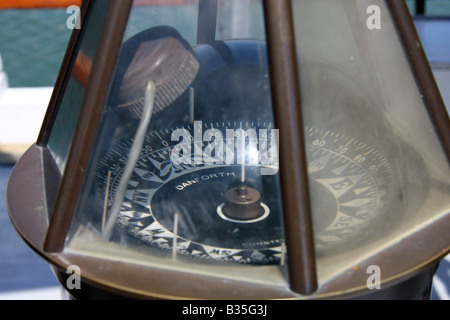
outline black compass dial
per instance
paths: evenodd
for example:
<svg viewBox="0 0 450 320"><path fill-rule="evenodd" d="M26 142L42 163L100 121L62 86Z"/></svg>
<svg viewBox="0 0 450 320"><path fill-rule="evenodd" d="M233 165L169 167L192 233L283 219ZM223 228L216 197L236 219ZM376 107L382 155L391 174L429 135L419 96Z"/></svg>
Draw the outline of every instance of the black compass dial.
<svg viewBox="0 0 450 320"><path fill-rule="evenodd" d="M194 125L163 131L153 131L148 134L138 162L130 179L117 223L118 227L126 230L129 236L150 246L182 255L217 261L257 264L279 264L285 253L281 199L277 171L278 157L270 147L275 141L274 136L277 132L267 123L245 123L225 122L204 124L197 121ZM393 170L388 160L374 148L352 137L346 137L330 131L306 128L309 180L311 193L316 249L319 254L360 234L384 213L389 202L393 180ZM100 197L108 197L111 204L127 158L127 154L131 141L116 146L102 161L97 171L97 192Z"/></svg>

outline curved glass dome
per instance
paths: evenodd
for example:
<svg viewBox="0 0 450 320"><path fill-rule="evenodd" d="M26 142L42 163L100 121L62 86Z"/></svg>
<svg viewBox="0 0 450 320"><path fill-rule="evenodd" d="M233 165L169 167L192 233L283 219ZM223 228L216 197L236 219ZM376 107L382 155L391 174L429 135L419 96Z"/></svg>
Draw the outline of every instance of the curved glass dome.
<svg viewBox="0 0 450 320"><path fill-rule="evenodd" d="M67 265L79 265L85 282L107 293L139 298L213 298L217 299L304 298L390 297L392 287L413 283L414 290L399 291L409 298L422 295L430 280L430 270L449 249L450 174L448 158L448 117L413 29L406 6L396 1L303 0L281 1L240 0L239 1L85 1L82 8L83 27L74 33L40 137L14 170L8 192L11 216L21 235L57 269L62 279ZM39 231L30 231L27 207L42 208L36 217ZM368 285L368 270L375 265L379 271L377 291ZM31 176L38 186L25 185L20 172L38 168ZM74 297L84 297L83 291L70 290ZM380 18L375 29L367 23Z"/></svg>

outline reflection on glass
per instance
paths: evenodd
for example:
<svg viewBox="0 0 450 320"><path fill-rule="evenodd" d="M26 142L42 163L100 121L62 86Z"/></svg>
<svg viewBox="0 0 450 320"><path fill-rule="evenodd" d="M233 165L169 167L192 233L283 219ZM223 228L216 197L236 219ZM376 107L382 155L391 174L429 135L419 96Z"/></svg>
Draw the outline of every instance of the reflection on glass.
<svg viewBox="0 0 450 320"><path fill-rule="evenodd" d="M307 142L314 225L316 236L316 251L320 276L326 280L345 268L356 265L358 261L407 236L406 230L414 230L448 212L449 168L417 87L385 1L307 0L293 0L293 11L303 108ZM367 22L373 12L367 9L375 4L380 11L380 29L369 28Z"/></svg>
<svg viewBox="0 0 450 320"><path fill-rule="evenodd" d="M270 85L261 0L233 1L208 1L218 18L213 20L195 1L170 2L165 5L134 5L117 62L94 151L66 248L84 254L202 272L213 263L214 269L254 279L259 277L275 283L287 283L282 275L285 256L284 235L278 177L277 130L273 125ZM292 0L313 214L316 254L319 270L319 281L325 281L362 259L406 236L406 231L430 222L448 212L449 168L433 129L384 1L376 1L381 13L381 29L367 29L367 8L374 1L356 0ZM199 36L212 31L216 38L198 43ZM151 108L152 112L148 128L143 119ZM157 87L154 95L147 90L152 82ZM144 134L138 133L143 125L147 128ZM258 273L248 266L258 266Z"/></svg>
<svg viewBox="0 0 450 320"><path fill-rule="evenodd" d="M132 8L127 29L119 55L93 157L66 249L89 254L100 254L124 257L133 252L146 255L138 259L142 263L161 263L182 267L184 260L197 265L234 266L272 266L284 263L284 239L278 182L277 133L273 125L267 58L261 1L250 0L246 1L219 1L212 8L217 11L217 19L204 26L211 30L198 30L197 21L207 17L195 1L187 1L183 4L147 6L137 4ZM217 40L206 43L197 43L198 33L215 30ZM147 109L153 109L150 122L144 136L138 133ZM156 85L155 97L146 90L150 82ZM131 172L126 168L135 157ZM279 279L280 271L269 269ZM132 151L138 145L138 154Z"/></svg>
<svg viewBox="0 0 450 320"><path fill-rule="evenodd" d="M78 49L71 75L64 92L64 96L61 102L49 136L48 147L61 173L64 172L65 165L67 158L83 100L87 83L100 36L107 10L107 3L96 2L92 4L92 9L85 19L85 27L90 32L81 32Z"/></svg>

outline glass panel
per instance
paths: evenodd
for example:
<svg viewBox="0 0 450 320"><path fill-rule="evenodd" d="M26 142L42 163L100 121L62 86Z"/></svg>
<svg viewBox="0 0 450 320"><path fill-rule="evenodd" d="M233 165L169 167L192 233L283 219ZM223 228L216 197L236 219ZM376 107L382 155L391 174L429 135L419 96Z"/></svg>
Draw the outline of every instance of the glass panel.
<svg viewBox="0 0 450 320"><path fill-rule="evenodd" d="M247 39L264 39L265 37L264 30L263 9L259 1L224 0L218 0L219 5L218 8L218 15L216 31L216 38L219 40L236 38Z"/></svg>
<svg viewBox="0 0 450 320"><path fill-rule="evenodd" d="M241 276L246 271L249 278L267 281L284 281L277 265L284 263L282 251L284 241L278 180L277 133L272 123L271 99L261 0L232 1L240 10L232 10L251 20L239 20L251 31L236 35L224 29L232 26L225 23L219 24L207 14L217 10L217 22L232 19L230 1L206 1L214 10L201 9L197 1L166 1L164 5L133 5L101 124L94 153L65 250L117 260L121 259L168 268L181 268L196 272L220 272L222 276ZM226 40L196 43L197 34L213 30L226 34ZM197 30L197 21L210 21L204 25L209 30ZM252 272L253 268L261 268L259 273Z"/></svg>
<svg viewBox="0 0 450 320"><path fill-rule="evenodd" d="M135 0L135 5L133 5L126 32L124 38L126 40L140 32L147 29L158 26L167 25L171 26L177 30L183 38L191 45L196 45L197 26L191 23L198 20L198 6L195 1L172 1L156 1L160 3L159 5L140 5Z"/></svg>
<svg viewBox="0 0 450 320"><path fill-rule="evenodd" d="M52 154L59 169L63 173L77 123L90 73L90 69L93 61L102 29L108 5L106 2L92 1L90 7L90 12L86 15L84 28L90 32L81 32L74 65L69 79L52 128L49 136L48 147Z"/></svg>
<svg viewBox="0 0 450 320"><path fill-rule="evenodd" d="M450 181L449 166L428 115L385 1L361 0L293 0L293 11L307 146L319 278L323 282L345 269L355 267L358 261L371 256L393 243L400 241L420 228L448 213L450 209L448 198Z"/></svg>

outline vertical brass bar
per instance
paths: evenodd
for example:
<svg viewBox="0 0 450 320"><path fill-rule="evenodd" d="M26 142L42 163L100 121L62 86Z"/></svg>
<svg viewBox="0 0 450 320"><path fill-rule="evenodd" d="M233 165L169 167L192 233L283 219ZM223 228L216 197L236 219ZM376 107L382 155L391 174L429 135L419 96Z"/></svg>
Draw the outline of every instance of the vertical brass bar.
<svg viewBox="0 0 450 320"><path fill-rule="evenodd" d="M405 52L408 57L417 82L418 87L423 95L426 107L430 117L434 125L444 151L450 160L450 120L430 66L418 35L406 5L404 1L386 0L395 22L404 46Z"/></svg>
<svg viewBox="0 0 450 320"><path fill-rule="evenodd" d="M111 0L97 51L94 59L93 66L74 136L71 149L67 161L65 173L62 179L46 238L43 249L48 252L61 252L64 247L65 239L71 224L89 160L106 99L123 35L128 19L128 14L131 8L132 0Z"/></svg>
<svg viewBox="0 0 450 320"><path fill-rule="evenodd" d="M318 287L317 281L314 246L307 171L300 97L299 77L297 73L297 60L295 46L292 13L290 0L264 0L264 7L272 96L276 129L279 128L279 142L280 174L287 253L287 260L290 286L293 291L302 294L312 294Z"/></svg>
<svg viewBox="0 0 450 320"><path fill-rule="evenodd" d="M198 13L197 34L197 43L211 43L215 41L216 33L217 14L218 0L200 0L199 3Z"/></svg>
<svg viewBox="0 0 450 320"><path fill-rule="evenodd" d="M415 13L419 15L421 15L425 14L425 0L416 0L415 3Z"/></svg>
<svg viewBox="0 0 450 320"><path fill-rule="evenodd" d="M69 72L75 63L76 55L76 48L83 26L83 22L85 19L91 0L84 0L80 9L80 21L81 29L75 28L72 33L62 63L53 91L40 132L37 139L37 145L41 147L46 147L57 113L71 73Z"/></svg>

